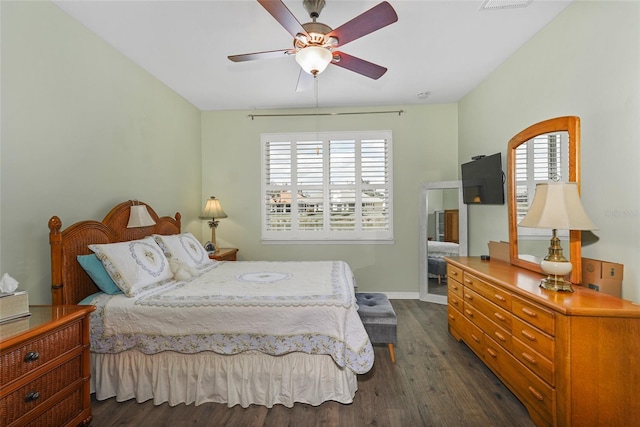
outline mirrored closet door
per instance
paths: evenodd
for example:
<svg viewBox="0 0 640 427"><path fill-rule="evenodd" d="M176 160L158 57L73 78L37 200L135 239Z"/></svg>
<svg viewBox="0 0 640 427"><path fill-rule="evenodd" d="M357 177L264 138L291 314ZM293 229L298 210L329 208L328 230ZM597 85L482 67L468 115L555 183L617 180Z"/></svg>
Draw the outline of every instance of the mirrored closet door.
<svg viewBox="0 0 640 427"><path fill-rule="evenodd" d="M461 181L440 181L421 185L420 197L420 299L424 301L447 304L447 281L445 256L467 256L467 206L463 203Z"/></svg>

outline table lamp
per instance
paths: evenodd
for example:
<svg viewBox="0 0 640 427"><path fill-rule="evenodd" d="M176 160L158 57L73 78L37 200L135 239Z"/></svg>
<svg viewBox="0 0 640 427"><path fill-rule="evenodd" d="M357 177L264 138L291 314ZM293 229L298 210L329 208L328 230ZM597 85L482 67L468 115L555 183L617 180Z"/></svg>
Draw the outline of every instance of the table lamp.
<svg viewBox="0 0 640 427"><path fill-rule="evenodd" d="M209 225L212 231L211 241L214 246L215 250L218 250L218 246L216 238L216 229L218 225L219 221L216 219L226 218L227 214L223 210L218 199L212 196L207 201L205 206L200 217L202 219L209 219Z"/></svg>
<svg viewBox="0 0 640 427"><path fill-rule="evenodd" d="M147 209L147 205L141 204L137 200L133 200L130 209L130 214L127 226L127 228L135 228L151 226L156 224L150 215Z"/></svg>
<svg viewBox="0 0 640 427"><path fill-rule="evenodd" d="M573 266L563 255L562 248L557 233L557 229L576 230L593 230L597 229L586 213L581 203L578 191L578 185L574 182L550 182L537 184L533 201L527 213L518 225L522 227L545 228L553 230L548 254L540 264L541 270L549 276L539 283L542 288L554 291L560 291L573 292L570 282L564 280L564 277L572 271Z"/></svg>

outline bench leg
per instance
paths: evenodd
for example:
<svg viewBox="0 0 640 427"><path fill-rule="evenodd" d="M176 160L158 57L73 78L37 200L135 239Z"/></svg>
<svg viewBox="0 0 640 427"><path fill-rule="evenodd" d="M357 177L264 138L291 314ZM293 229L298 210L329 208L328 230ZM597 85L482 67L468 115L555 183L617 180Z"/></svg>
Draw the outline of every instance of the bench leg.
<svg viewBox="0 0 640 427"><path fill-rule="evenodd" d="M391 362L394 363L396 362L395 356L394 345L393 343L388 343L388 345L390 356Z"/></svg>

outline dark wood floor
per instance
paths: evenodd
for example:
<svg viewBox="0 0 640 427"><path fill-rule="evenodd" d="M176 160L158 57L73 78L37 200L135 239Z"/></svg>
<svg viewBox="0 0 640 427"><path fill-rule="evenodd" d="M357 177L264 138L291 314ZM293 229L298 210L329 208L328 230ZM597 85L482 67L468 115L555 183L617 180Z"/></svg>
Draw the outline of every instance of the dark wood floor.
<svg viewBox="0 0 640 427"><path fill-rule="evenodd" d="M150 401L140 404L133 400L120 403L112 399L92 402L93 419L92 426L290 426L403 426L532 426L525 408L464 344L455 341L448 333L446 323L446 306L411 300L391 300L398 317L398 343L396 347L397 364L390 364L387 346L375 346L375 365L369 373L359 376L357 392L353 403L349 405L327 402L317 407L301 404L288 408L278 405L270 409L257 406L228 408L223 404L183 405L171 407L166 404L155 406Z"/></svg>

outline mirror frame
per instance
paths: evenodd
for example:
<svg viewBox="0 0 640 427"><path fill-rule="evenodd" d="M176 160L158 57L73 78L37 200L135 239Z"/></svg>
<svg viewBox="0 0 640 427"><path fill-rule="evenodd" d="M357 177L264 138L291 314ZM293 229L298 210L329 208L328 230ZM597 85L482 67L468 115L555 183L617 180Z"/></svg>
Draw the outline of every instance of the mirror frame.
<svg viewBox="0 0 640 427"><path fill-rule="evenodd" d="M568 132L569 147L568 162L569 167L567 181L576 183L580 192L580 119L576 116L563 116L539 122L523 130L514 136L508 143L507 158L507 195L510 249L510 260L511 264L530 270L542 273L539 264L522 259L518 257L518 237L516 212L515 153L517 147L537 136L553 132L564 131ZM582 279L581 234L580 230L570 230L569 237L569 257L573 267L570 277L570 281L575 284L580 284Z"/></svg>
<svg viewBox="0 0 640 427"><path fill-rule="evenodd" d="M425 183L421 184L420 188L419 209L419 219L420 227L419 236L420 240L419 251L419 266L420 270L419 299L423 301L441 304L447 304L447 295L438 295L429 293L428 285L427 240L427 232L428 198L427 194L429 190L439 190L458 189L459 233L459 256L467 256L468 250L468 220L467 205L463 202L462 181L457 181L441 181Z"/></svg>

